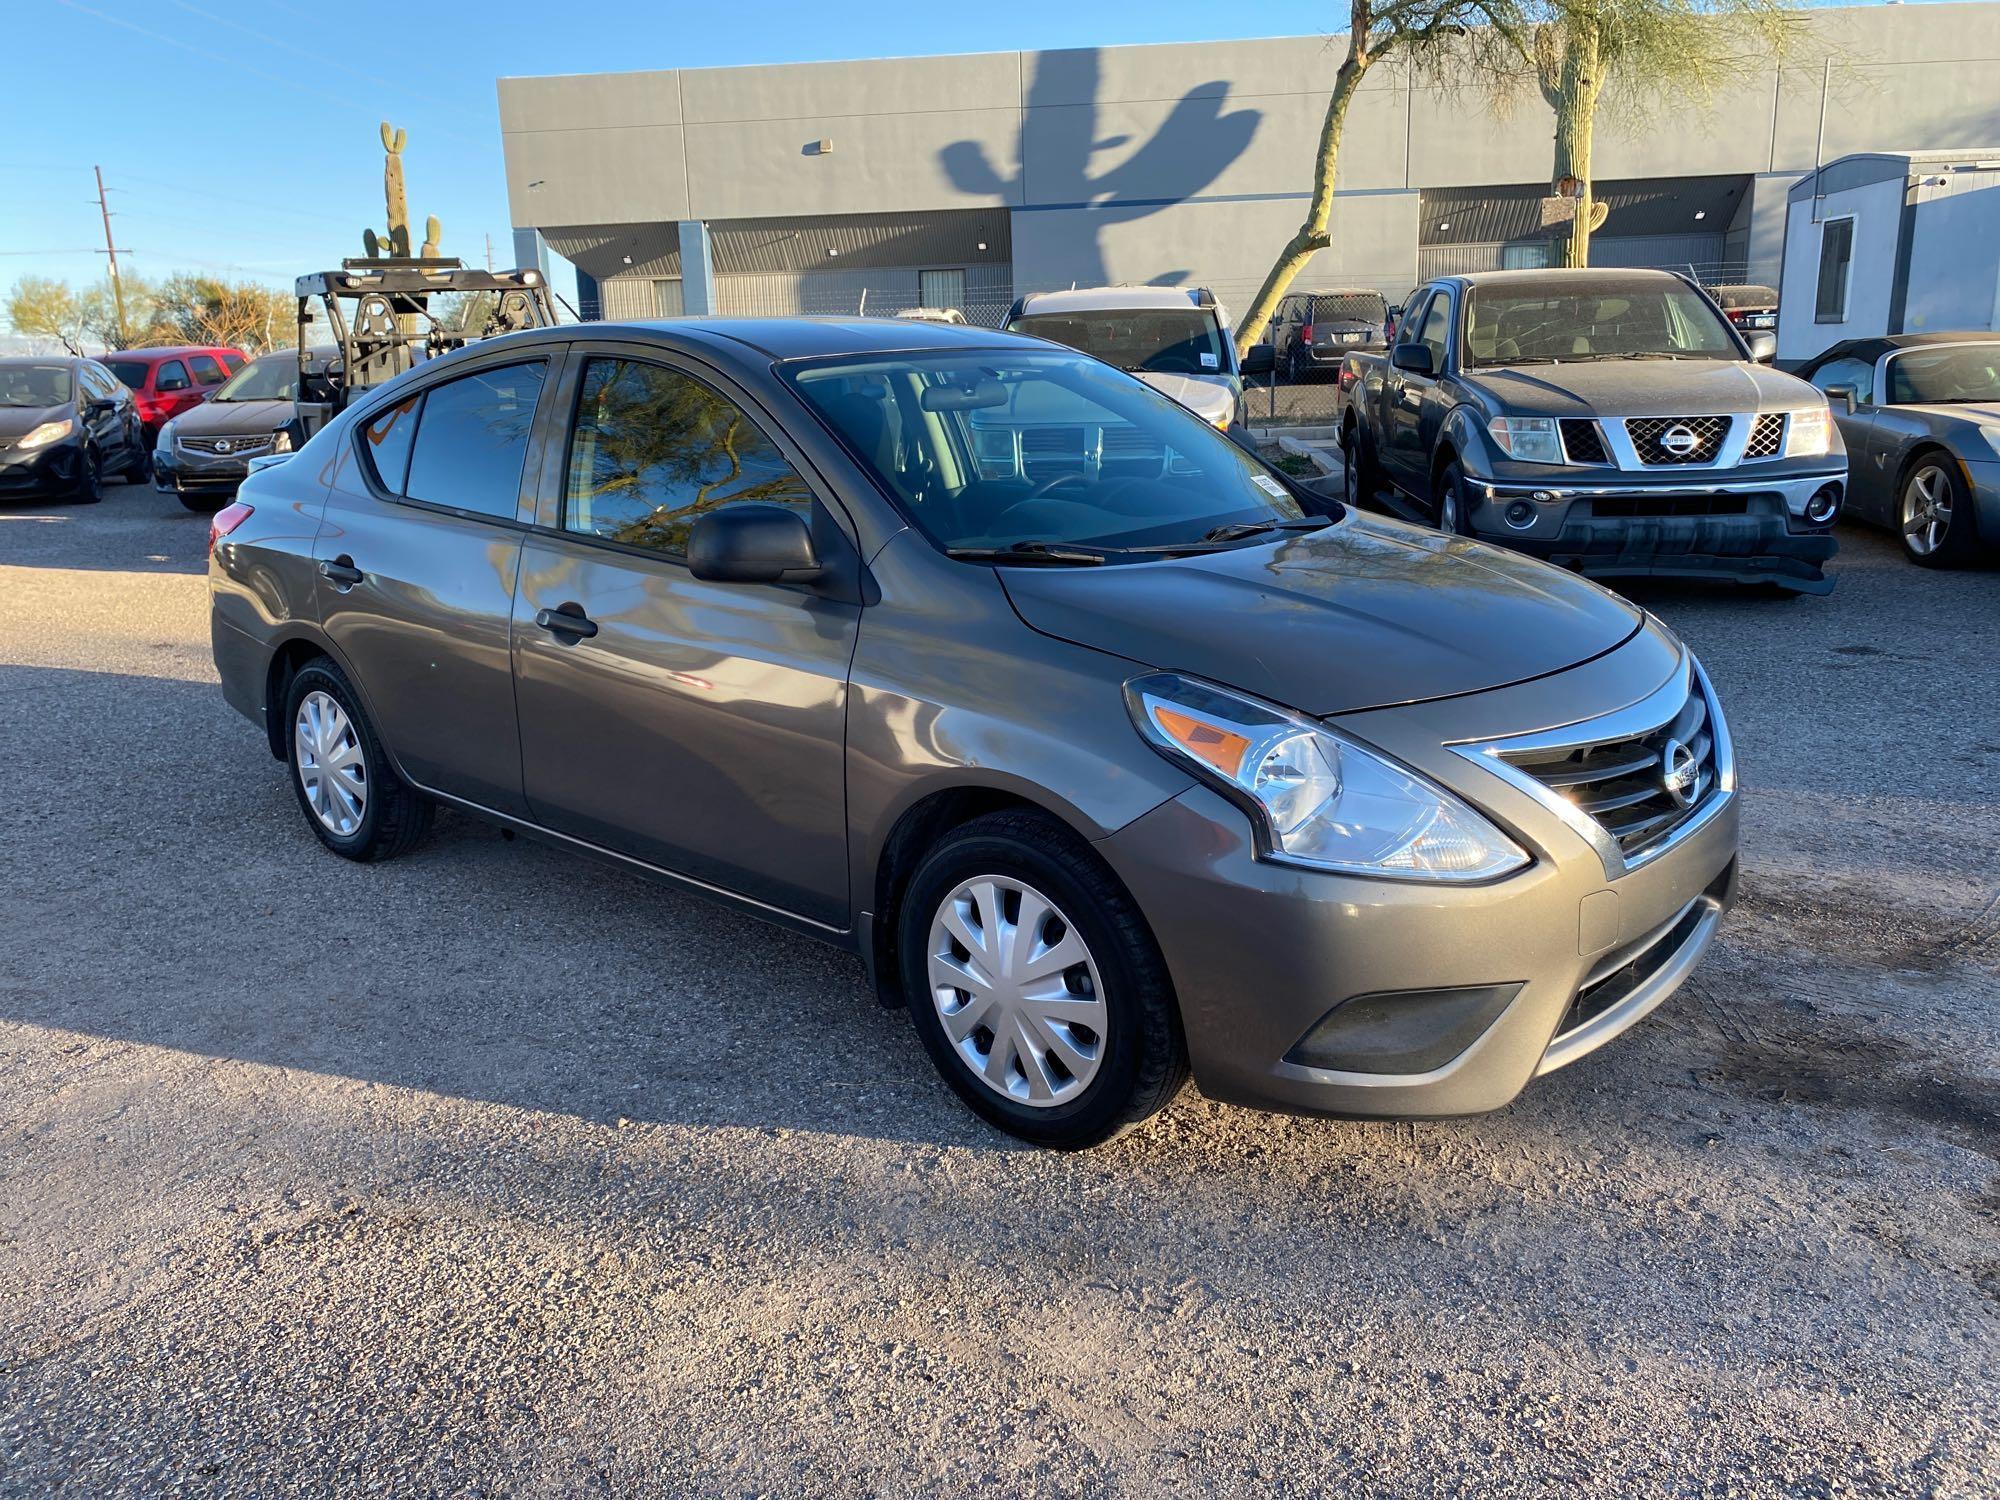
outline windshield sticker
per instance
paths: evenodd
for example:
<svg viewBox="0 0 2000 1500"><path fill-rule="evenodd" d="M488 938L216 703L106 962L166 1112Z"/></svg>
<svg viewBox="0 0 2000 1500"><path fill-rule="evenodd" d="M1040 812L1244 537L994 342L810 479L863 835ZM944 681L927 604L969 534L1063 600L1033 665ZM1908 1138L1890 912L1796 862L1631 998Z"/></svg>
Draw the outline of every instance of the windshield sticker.
<svg viewBox="0 0 2000 1500"><path fill-rule="evenodd" d="M1252 482L1273 497L1282 499L1287 497L1287 492L1282 484L1270 476L1265 474L1252 475Z"/></svg>
<svg viewBox="0 0 2000 1500"><path fill-rule="evenodd" d="M1199 357L1201 365L1204 369L1215 369L1219 367L1218 357L1212 352L1202 352Z"/></svg>

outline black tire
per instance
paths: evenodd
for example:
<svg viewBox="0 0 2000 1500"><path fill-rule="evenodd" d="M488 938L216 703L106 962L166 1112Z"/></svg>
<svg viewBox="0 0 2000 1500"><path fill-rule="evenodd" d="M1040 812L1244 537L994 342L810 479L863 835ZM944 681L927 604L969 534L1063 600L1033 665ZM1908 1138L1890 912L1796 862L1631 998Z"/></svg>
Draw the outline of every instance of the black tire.
<svg viewBox="0 0 2000 1500"><path fill-rule="evenodd" d="M77 486L72 498L77 504L98 504L104 499L104 476L100 457L94 449L85 449L81 459L82 469Z"/></svg>
<svg viewBox="0 0 2000 1500"><path fill-rule="evenodd" d="M122 478L129 484L151 479L151 448L144 443L135 431L133 445L133 453L122 472Z"/></svg>
<svg viewBox="0 0 2000 1500"><path fill-rule="evenodd" d="M1468 537L1472 535L1463 490L1463 476L1458 462L1452 458L1439 471L1435 484L1434 507L1436 528L1449 534Z"/></svg>
<svg viewBox="0 0 2000 1500"><path fill-rule="evenodd" d="M1342 441L1343 473L1343 501L1358 508L1366 506L1380 487L1380 479L1357 423L1349 423L1343 428Z"/></svg>
<svg viewBox="0 0 2000 1500"><path fill-rule="evenodd" d="M292 679L285 696L283 728L286 762L294 795L310 828L326 847L342 857L359 862L376 862L406 853L420 841L430 826L433 804L398 778L349 681L332 661L322 657L301 668ZM344 835L329 827L313 809L300 774L297 722L304 699L314 692L324 693L338 704L352 726L362 756L366 795L360 819L352 831Z"/></svg>
<svg viewBox="0 0 2000 1500"><path fill-rule="evenodd" d="M1979 560L1982 550L1972 499L1956 461L1944 454L1931 451L1916 458L1898 484L1895 515L1896 530L1907 559L1920 567L1945 569L1963 567ZM1909 530L1914 488L1925 478L1935 485L1941 481L1950 513L1941 535L1927 551L1917 551L1917 539Z"/></svg>
<svg viewBox="0 0 2000 1500"><path fill-rule="evenodd" d="M1029 811L1004 811L980 817L951 832L923 857L904 889L897 918L897 961L907 1008L924 1047L945 1080L970 1108L997 1128L1037 1145L1079 1150L1100 1144L1154 1114L1172 1100L1188 1079L1188 1063L1178 1006L1163 957L1137 904L1100 860L1059 822ZM1074 924L1096 967L1109 1022L1097 1071L1077 1097L1045 1108L1015 1102L982 1082L951 1045L930 992L927 951L931 925L943 902L961 882L980 875L1012 876L1043 892Z"/></svg>

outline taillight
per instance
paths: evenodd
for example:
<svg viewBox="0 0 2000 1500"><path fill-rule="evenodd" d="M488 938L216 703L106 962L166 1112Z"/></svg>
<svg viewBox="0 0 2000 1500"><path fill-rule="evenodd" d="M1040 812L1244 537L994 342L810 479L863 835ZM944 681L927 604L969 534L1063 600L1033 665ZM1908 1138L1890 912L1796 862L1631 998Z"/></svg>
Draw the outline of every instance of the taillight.
<svg viewBox="0 0 2000 1500"><path fill-rule="evenodd" d="M1314 330L1312 324L1309 323L1301 326L1301 338L1304 343L1309 344L1313 342Z"/></svg>
<svg viewBox="0 0 2000 1500"><path fill-rule="evenodd" d="M212 518L208 536L208 554L212 556L216 543L233 532L254 512L252 506L239 502L233 502L216 513Z"/></svg>

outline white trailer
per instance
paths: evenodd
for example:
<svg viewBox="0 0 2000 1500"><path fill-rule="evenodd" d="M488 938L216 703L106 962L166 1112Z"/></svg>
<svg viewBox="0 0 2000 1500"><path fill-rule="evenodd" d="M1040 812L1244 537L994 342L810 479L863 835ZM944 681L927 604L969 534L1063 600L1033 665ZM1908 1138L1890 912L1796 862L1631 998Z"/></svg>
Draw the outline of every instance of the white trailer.
<svg viewBox="0 0 2000 1500"><path fill-rule="evenodd" d="M1853 154L1839 158L1800 179L1789 191L1781 282L1777 359L1786 366L1812 358L1840 340L1904 333L2000 328L2000 146L1971 150Z"/></svg>

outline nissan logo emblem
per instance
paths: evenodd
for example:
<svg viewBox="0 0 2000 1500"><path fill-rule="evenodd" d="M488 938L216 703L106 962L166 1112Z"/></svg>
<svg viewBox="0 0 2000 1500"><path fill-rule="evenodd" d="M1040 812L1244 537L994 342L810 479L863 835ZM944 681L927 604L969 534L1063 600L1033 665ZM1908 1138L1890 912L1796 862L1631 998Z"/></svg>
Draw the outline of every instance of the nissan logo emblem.
<svg viewBox="0 0 2000 1500"><path fill-rule="evenodd" d="M1684 424L1677 423L1662 431L1659 440L1660 446L1667 452L1681 456L1691 453L1698 446L1699 438L1692 429Z"/></svg>
<svg viewBox="0 0 2000 1500"><path fill-rule="evenodd" d="M227 439L219 439L215 445L215 451L219 454L226 454L230 452L232 448L232 443Z"/></svg>
<svg viewBox="0 0 2000 1500"><path fill-rule="evenodd" d="M1693 804L1699 777L1699 764L1693 751L1686 745L1676 739L1669 739L1663 747L1661 756L1662 784L1666 792L1678 807L1687 808Z"/></svg>

